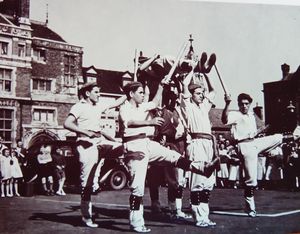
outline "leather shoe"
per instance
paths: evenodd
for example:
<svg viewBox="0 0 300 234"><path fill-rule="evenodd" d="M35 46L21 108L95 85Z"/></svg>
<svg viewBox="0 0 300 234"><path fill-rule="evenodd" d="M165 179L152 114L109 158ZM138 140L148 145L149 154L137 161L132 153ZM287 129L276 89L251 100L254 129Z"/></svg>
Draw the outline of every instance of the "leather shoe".
<svg viewBox="0 0 300 234"><path fill-rule="evenodd" d="M87 218L82 217L82 221L84 222L86 226L93 228L97 228L98 226L99 225L95 223L91 220L93 219Z"/></svg>
<svg viewBox="0 0 300 234"><path fill-rule="evenodd" d="M151 231L151 229L150 229L145 226L133 227L131 225L130 229L135 232L140 233L146 233Z"/></svg>

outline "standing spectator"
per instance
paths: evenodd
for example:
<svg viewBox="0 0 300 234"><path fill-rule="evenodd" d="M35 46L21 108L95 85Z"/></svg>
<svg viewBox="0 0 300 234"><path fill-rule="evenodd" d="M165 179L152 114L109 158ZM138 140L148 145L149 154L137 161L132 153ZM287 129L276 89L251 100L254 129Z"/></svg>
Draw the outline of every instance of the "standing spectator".
<svg viewBox="0 0 300 234"><path fill-rule="evenodd" d="M231 188L237 189L238 183L239 185L240 164L240 160L239 156L237 152L236 146L233 145L229 145L228 147L227 145L228 153L231 159L229 161L229 174L228 183L228 187Z"/></svg>
<svg viewBox="0 0 300 234"><path fill-rule="evenodd" d="M219 144L219 154L221 161L220 165L220 169L217 173L217 187L219 187L223 188L228 186L228 179L229 175L228 168L228 164L230 157L224 143L220 143L222 144Z"/></svg>
<svg viewBox="0 0 300 234"><path fill-rule="evenodd" d="M266 172L266 155L264 153L260 153L258 156L258 162L257 167L258 165L257 172L257 183L258 181L257 188L259 189L264 190L264 183Z"/></svg>
<svg viewBox="0 0 300 234"><path fill-rule="evenodd" d="M281 146L277 146L277 147L268 152L268 161L267 165L266 174L265 178L268 183L268 187L272 189L278 189L279 183L281 179L281 170L282 170L281 166L282 166L281 162L283 157L283 152Z"/></svg>
<svg viewBox="0 0 300 234"><path fill-rule="evenodd" d="M51 155L53 160L54 166L55 178L57 179L58 183L58 188L56 192L57 195L66 195L66 194L63 189L64 183L66 178L65 174L65 170L66 162L64 155L62 154L62 150L58 148L55 146L52 147Z"/></svg>
<svg viewBox="0 0 300 234"><path fill-rule="evenodd" d="M53 184L53 169L54 171L53 164L51 154L50 155L51 150L51 146L47 145L42 145L40 149L40 155L39 153L37 157L38 165L38 174L41 180L42 185L43 193L48 196L50 195L54 195ZM47 181L49 185L49 190L47 186L47 185Z"/></svg>
<svg viewBox="0 0 300 234"><path fill-rule="evenodd" d="M0 155L1 174L1 197L6 197L4 196L11 197L13 196L12 187L12 181L11 168L11 164L13 164L13 161L10 154L10 149L6 148L5 147L2 151L2 155ZM5 196L5 192L6 190L6 194Z"/></svg>
<svg viewBox="0 0 300 234"><path fill-rule="evenodd" d="M2 153L3 149L7 148L6 144L5 146L3 142L4 141L1 135L0 137L0 156Z"/></svg>
<svg viewBox="0 0 300 234"><path fill-rule="evenodd" d="M20 166L23 173L24 173L24 170L27 165L27 160L26 158L27 152L25 148L23 148L23 144L22 140L18 140L17 143L17 147L15 148L15 152L17 153L16 157L17 156L19 163Z"/></svg>
<svg viewBox="0 0 300 234"><path fill-rule="evenodd" d="M284 182L287 189L291 191L296 191L297 187L297 178L298 180L298 188L299 186L299 151L296 143L294 142L290 142L290 143L286 145L283 147L284 157Z"/></svg>
<svg viewBox="0 0 300 234"><path fill-rule="evenodd" d="M18 153L14 150L12 150L11 153L11 160L12 160L10 164L11 166L11 170L12 182L14 189L15 194L16 196L20 196L19 192L19 182L21 182L23 178L23 174L17 157Z"/></svg>

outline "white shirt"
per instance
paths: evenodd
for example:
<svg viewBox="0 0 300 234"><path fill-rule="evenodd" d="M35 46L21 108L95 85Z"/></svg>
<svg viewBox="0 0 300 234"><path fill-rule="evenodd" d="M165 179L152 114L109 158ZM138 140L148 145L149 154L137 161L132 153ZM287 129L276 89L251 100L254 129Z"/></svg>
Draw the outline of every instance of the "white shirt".
<svg viewBox="0 0 300 234"><path fill-rule="evenodd" d="M119 116L120 116L120 126L122 133L123 131L123 136L134 136L139 134L144 133L149 136L154 135L155 127L153 126L130 127L128 127L128 122L131 121L142 121L151 119L151 117L149 113L149 111L154 109L158 106L153 102L149 102L143 103L137 106L132 105L129 101L126 101L120 108Z"/></svg>
<svg viewBox="0 0 300 234"><path fill-rule="evenodd" d="M212 104L211 99L213 96L209 99L205 98L202 103L201 102L198 106L191 98L185 99L183 99L182 106L183 111L182 112L187 124L187 127L191 133L206 133L210 134L211 132L211 123L209 118L209 114L208 114L211 108Z"/></svg>
<svg viewBox="0 0 300 234"><path fill-rule="evenodd" d="M232 125L231 132L235 140L241 140L249 138L253 138L256 135L257 131L257 127L255 118L253 112L249 112L246 114L244 114L239 111L230 111L228 114L228 120L227 125Z"/></svg>
<svg viewBox="0 0 300 234"><path fill-rule="evenodd" d="M78 127L87 130L95 131L99 131L101 130L100 121L102 112L109 106L109 104L101 103L97 103L94 105L90 103L83 99L76 104L71 108L70 113L72 115L76 118L77 123Z"/></svg>

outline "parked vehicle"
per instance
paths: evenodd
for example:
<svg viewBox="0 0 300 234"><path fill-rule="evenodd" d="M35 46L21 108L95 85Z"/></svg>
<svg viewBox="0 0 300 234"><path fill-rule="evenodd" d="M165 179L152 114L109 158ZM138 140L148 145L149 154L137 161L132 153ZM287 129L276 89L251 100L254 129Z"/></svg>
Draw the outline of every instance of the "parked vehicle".
<svg viewBox="0 0 300 234"><path fill-rule="evenodd" d="M30 174L27 180L36 179L34 176L37 170L37 162L36 158L39 153L41 146L45 144L58 146L62 149L63 153L66 158L66 166L65 170L66 174L66 185L78 186L79 189L80 185L80 165L76 149L76 141L43 141L45 142L40 142L30 147L27 154L28 158L28 163ZM126 187L128 183L129 177L129 173L127 168L124 162L124 158L123 156L116 158L111 158L107 155L105 158L104 164L101 169L101 172L99 180L100 185L103 189L108 188L115 190L120 190Z"/></svg>

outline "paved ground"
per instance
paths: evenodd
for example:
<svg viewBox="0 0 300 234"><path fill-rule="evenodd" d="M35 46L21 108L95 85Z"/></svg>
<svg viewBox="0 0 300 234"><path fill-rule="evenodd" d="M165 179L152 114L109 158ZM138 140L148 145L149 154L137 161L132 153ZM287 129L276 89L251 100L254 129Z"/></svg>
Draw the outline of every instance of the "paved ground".
<svg viewBox="0 0 300 234"><path fill-rule="evenodd" d="M96 221L101 227L94 229L83 226L80 221L79 204L80 198L78 194L69 194L64 197L53 196L53 197L44 196L3 198L0 199L0 233L53 233L57 234L62 233L125 233L129 232L128 225L128 205L129 191L127 189L120 191L104 191L93 198ZM175 223L166 216L155 216L150 213L149 206L149 196L147 192L144 200L145 208L145 217L147 226L152 229L152 233L235 233L300 233L300 192L272 191L256 191L257 210L260 216L256 218L250 218L244 215L242 208L243 207L242 190L224 189L215 189L212 194L211 201L211 219L217 222L217 226L213 228L198 228L192 225L192 221L183 223ZM162 187L161 191L162 203L166 206L166 189ZM188 211L188 191L184 195L184 206Z"/></svg>

